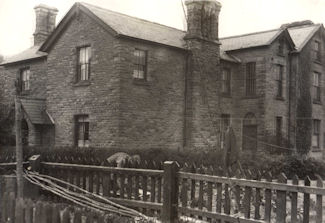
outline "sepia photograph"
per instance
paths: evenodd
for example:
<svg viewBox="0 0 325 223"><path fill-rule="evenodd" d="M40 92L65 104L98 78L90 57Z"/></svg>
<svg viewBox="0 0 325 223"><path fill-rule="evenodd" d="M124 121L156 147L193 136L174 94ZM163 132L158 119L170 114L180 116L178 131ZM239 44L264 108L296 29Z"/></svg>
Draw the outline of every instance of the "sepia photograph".
<svg viewBox="0 0 325 223"><path fill-rule="evenodd" d="M325 0L82 0L0 0L0 223L320 223L325 223L325 29Z"/></svg>

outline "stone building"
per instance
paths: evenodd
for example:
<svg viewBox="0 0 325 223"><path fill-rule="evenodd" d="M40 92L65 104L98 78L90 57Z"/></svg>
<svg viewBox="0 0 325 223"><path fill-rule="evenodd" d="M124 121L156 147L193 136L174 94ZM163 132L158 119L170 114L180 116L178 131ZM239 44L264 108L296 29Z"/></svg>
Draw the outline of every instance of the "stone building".
<svg viewBox="0 0 325 223"><path fill-rule="evenodd" d="M1 103L10 104L15 94L15 86L19 86L24 115L25 143L31 145L94 147L189 149L200 148L214 149L222 147L223 136L226 126L231 125L235 131L238 143L242 149L255 151L259 148L267 148L271 146L283 149L297 149L297 139L307 128L315 156L321 157L325 142L322 100L323 96L321 75L324 69L322 59L324 41L323 26L308 22L288 24L274 30L219 39L218 24L221 4L214 0L187 0L187 32L115 12L85 3L75 3L59 24L55 27L56 9L43 5L35 6L36 18L36 27L34 35L34 46L18 55L7 59L2 64L5 69L0 78L5 82L6 92ZM312 98L309 103L301 103L301 99ZM307 57L309 66L302 66L302 61L306 62Z"/></svg>

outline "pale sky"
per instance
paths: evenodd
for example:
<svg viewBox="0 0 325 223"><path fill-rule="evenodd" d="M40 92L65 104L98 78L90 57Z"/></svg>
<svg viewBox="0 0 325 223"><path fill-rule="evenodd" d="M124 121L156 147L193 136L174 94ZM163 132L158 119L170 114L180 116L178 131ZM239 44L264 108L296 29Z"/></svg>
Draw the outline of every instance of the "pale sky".
<svg viewBox="0 0 325 223"><path fill-rule="evenodd" d="M219 32L221 37L271 29L278 28L281 24L296 21L307 20L311 20L316 23L325 23L325 0L219 0L222 5L221 13L219 19ZM57 17L57 24L76 1L74 0L0 0L0 54L7 56L19 53L21 51L32 46L33 40L33 34L35 27L35 16L33 7L40 3L55 7L59 10ZM181 4L181 0L81 0L81 1L96 5L119 12L138 17L163 24L181 29L183 29L183 24L184 16Z"/></svg>

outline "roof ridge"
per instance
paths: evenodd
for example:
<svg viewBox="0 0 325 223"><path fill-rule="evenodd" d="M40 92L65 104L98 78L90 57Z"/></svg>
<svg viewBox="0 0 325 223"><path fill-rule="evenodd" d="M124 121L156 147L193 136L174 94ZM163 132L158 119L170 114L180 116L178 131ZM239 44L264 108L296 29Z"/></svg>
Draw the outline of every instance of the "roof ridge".
<svg viewBox="0 0 325 223"><path fill-rule="evenodd" d="M154 24L165 27L166 28L172 29L175 30L182 32L186 32L185 31L177 28L166 25L156 22L151 21L141 18L129 15L119 12L115 11L105 8L95 5L84 2L76 2L81 4L83 4L81 5L88 6L86 5L93 7L104 10L124 16L134 19L149 23Z"/></svg>
<svg viewBox="0 0 325 223"><path fill-rule="evenodd" d="M275 31L279 31L284 29L278 28L277 29L273 29L269 30L261 31L250 33L241 34L232 36L224 37L218 39L222 40L225 39L236 38L246 36L252 35L265 33Z"/></svg>
<svg viewBox="0 0 325 223"><path fill-rule="evenodd" d="M309 24L298 26L286 28L289 30L297 29L301 28L312 27L319 27L323 24L322 23L319 23L315 24L311 24L307 25Z"/></svg>

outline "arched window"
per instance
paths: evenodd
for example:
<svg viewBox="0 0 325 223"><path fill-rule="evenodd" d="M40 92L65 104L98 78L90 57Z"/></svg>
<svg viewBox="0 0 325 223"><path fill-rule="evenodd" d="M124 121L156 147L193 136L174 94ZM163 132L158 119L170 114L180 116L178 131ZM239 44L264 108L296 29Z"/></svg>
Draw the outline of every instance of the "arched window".
<svg viewBox="0 0 325 223"><path fill-rule="evenodd" d="M248 125L257 125L256 118L254 114L252 113L248 113L245 115L244 122L243 124L247 126Z"/></svg>

